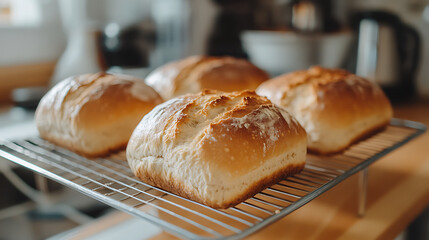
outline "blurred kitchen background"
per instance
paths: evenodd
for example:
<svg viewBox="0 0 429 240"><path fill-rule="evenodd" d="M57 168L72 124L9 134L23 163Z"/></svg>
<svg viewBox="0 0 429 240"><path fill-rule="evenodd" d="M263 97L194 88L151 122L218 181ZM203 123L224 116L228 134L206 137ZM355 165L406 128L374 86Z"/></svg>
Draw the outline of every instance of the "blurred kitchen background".
<svg viewBox="0 0 429 240"><path fill-rule="evenodd" d="M230 55L248 59L274 76L314 65L343 68L368 78L380 84L395 104L429 97L429 9L429 0L192 0L0 0L0 112L0 138L11 138L33 131L30 127L17 129L14 124L21 121L31 121L35 107L41 97L50 86L69 76L85 73L104 71L129 74L144 78L147 73L166 62L197 54L218 55ZM0 178L0 239L44 239L74 228L112 211L108 207L51 182L35 177L26 170L2 164ZM20 226L20 231L12 233L13 226Z"/></svg>
<svg viewBox="0 0 429 240"><path fill-rule="evenodd" d="M0 0L0 89L2 101L14 101L18 103L36 105L28 100L37 100L44 90L38 88L28 89L27 86L49 86L71 75L100 71L121 72L143 77L152 69L166 62L194 54L230 55L249 59L272 75L276 75L317 64L327 67L341 67L371 79L383 86L393 101L403 101L414 97L429 95L429 68L424 68L429 62L429 2L425 0L356 0L352 1L328 0L188 0L90 0Z"/></svg>

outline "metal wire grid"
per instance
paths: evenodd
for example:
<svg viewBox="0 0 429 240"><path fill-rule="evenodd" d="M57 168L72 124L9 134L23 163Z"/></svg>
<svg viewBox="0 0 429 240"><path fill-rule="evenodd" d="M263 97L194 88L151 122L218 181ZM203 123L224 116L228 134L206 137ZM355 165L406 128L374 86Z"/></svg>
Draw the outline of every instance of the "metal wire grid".
<svg viewBox="0 0 429 240"><path fill-rule="evenodd" d="M133 176L126 162L124 152L113 155L108 158L89 160L74 153L56 146L37 137L16 141L5 141L0 144L0 156L21 165L114 207L147 220L178 236L191 239L238 239L250 234L281 218L302 206L348 177L365 168L374 161L419 135L425 131L425 126L416 122L394 119L385 130L352 146L343 153L330 156L318 156L309 154L305 169L300 173L286 179L264 190L237 206L224 210L214 209L141 182Z"/></svg>

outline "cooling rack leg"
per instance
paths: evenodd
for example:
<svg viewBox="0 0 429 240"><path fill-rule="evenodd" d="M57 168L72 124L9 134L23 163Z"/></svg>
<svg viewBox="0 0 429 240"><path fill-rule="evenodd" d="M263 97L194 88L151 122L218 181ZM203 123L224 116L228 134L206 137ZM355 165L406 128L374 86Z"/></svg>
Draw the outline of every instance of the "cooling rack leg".
<svg viewBox="0 0 429 240"><path fill-rule="evenodd" d="M367 196L368 180L368 168L366 168L364 169L358 173L359 175L358 185L359 190L358 209L358 216L363 217L365 213L366 207Z"/></svg>
<svg viewBox="0 0 429 240"><path fill-rule="evenodd" d="M35 176L35 181L36 187L39 191L43 193L47 193L48 191L48 184L47 179L43 176L39 174L34 174Z"/></svg>

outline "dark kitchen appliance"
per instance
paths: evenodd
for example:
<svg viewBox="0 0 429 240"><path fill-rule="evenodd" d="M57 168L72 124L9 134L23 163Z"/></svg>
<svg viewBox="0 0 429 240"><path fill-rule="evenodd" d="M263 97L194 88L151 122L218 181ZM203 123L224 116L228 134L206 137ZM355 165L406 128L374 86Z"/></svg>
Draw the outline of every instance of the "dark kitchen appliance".
<svg viewBox="0 0 429 240"><path fill-rule="evenodd" d="M356 74L367 78L379 84L383 89L391 100L396 102L406 100L412 98L415 93L415 79L420 57L420 36L416 30L402 21L399 17L391 13L383 11L364 11L356 14L351 23L359 33L357 48Z"/></svg>

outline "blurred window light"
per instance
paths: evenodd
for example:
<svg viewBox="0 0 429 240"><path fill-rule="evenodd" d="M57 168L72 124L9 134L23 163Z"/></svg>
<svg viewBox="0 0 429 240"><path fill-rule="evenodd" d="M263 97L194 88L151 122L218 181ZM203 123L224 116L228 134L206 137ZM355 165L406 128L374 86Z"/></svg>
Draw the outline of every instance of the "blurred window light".
<svg viewBox="0 0 429 240"><path fill-rule="evenodd" d="M110 38L117 37L120 31L120 27L119 24L115 23L111 23L106 26L105 31L106 36Z"/></svg>
<svg viewBox="0 0 429 240"><path fill-rule="evenodd" d="M12 25L29 26L35 26L39 25L42 19L41 9L40 7L44 0L9 0L10 6L10 19Z"/></svg>
<svg viewBox="0 0 429 240"><path fill-rule="evenodd" d="M10 0L0 0L0 24L7 23L11 22L10 21Z"/></svg>
<svg viewBox="0 0 429 240"><path fill-rule="evenodd" d="M423 19L427 22L429 22L429 4L427 5L426 5L423 11L422 15Z"/></svg>

